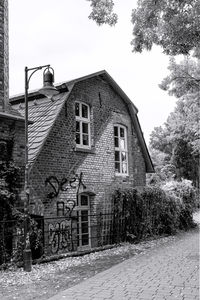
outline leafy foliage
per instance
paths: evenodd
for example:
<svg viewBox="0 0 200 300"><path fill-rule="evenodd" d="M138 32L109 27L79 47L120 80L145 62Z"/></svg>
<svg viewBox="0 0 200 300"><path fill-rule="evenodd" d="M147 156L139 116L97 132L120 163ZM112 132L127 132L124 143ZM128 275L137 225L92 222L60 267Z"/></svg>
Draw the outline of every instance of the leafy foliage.
<svg viewBox="0 0 200 300"><path fill-rule="evenodd" d="M200 24L199 20L200 10L200 2L196 0L138 0L137 8L132 10L133 35L134 37L132 41L133 50L137 52L142 52L144 49L151 50L153 44L161 46L165 54L172 55L183 54L188 55L192 49L194 54L197 58L200 54ZM118 16L113 12L114 1L110 0L86 0L91 2L92 11L89 18L94 20L98 25L107 24L112 25L116 24Z"/></svg>
<svg viewBox="0 0 200 300"><path fill-rule="evenodd" d="M199 184L199 166L198 162L200 153L200 130L199 123L200 109L199 92L195 92L192 94L187 94L183 96L177 101L175 109L169 116L167 120L163 126L155 128L151 134L150 145L153 162L155 163L156 170L163 173L163 167L168 168L170 164L177 179L185 178L193 181L197 187ZM162 161L158 159L162 154L166 158ZM160 153L158 157L154 154Z"/></svg>
<svg viewBox="0 0 200 300"><path fill-rule="evenodd" d="M153 45L153 44L161 46L164 52L169 55L173 55L182 54L187 55L192 50L194 50L196 55L198 55L200 44L200 25L199 20L200 6L200 2L196 0L139 0L137 9L132 10L132 22L134 26L133 31L134 38L132 42L134 51L141 52L145 49L150 51Z"/></svg>
<svg viewBox="0 0 200 300"><path fill-rule="evenodd" d="M181 178L185 178L193 180L195 184L195 182L198 178L198 167L196 167L198 162L198 158L199 157L195 158L192 153L192 149L188 143L184 140L177 140L172 157L172 162L174 165L176 169L176 174L179 179Z"/></svg>
<svg viewBox="0 0 200 300"><path fill-rule="evenodd" d="M167 121L169 129L168 131L174 132L174 137L179 140L181 138L189 144L192 148L192 152L199 156L200 142L200 130L199 125L200 117L200 71L199 73L200 65L200 59L193 60L188 58L177 64L172 59L169 67L170 75L164 79L160 86L162 89L167 90L170 95L174 95L179 99L176 106L175 110L169 117Z"/></svg>
<svg viewBox="0 0 200 300"><path fill-rule="evenodd" d="M24 238L24 213L20 211L16 208L16 203L18 200L18 196L20 184L20 168L16 166L13 161L9 160L10 161L1 161L0 166L0 264L6 265L11 259L15 263L23 260ZM43 253L42 235L42 231L37 226L36 220L35 222L30 216L28 221L29 225L29 230L31 247L32 253L36 256L32 258L36 258ZM16 244L14 248L14 243Z"/></svg>
<svg viewBox="0 0 200 300"><path fill-rule="evenodd" d="M134 37L132 41L133 51L138 52L145 50L151 50L154 44L160 46L165 54L172 56L183 54L186 57L179 63L176 62L175 58L171 58L169 68L170 74L161 82L160 87L165 90L171 95L176 96L179 100L175 109L170 115L164 127L156 127L152 133L150 145L159 174L152 177L153 181L170 177L175 176L179 179L182 177L192 180L198 187L199 181L198 159L200 146L200 130L199 126L200 106L200 24L199 20L200 10L200 1L196 0L138 0L137 4L137 8L132 11L133 35ZM113 9L113 1L97 0L91 0L92 6L96 14L90 17L96 21L100 19L100 24L106 23L105 15L109 16ZM156 150L159 157L157 158L155 154ZM109 9L106 11L105 5Z"/></svg>
<svg viewBox="0 0 200 300"><path fill-rule="evenodd" d="M6 263L10 256L12 251L12 234L13 222L7 220L12 220L13 216L13 212L14 204L17 199L17 192L19 180L19 168L15 166L15 165L12 161L6 162L8 161L1 161L0 166L0 263Z"/></svg>
<svg viewBox="0 0 200 300"><path fill-rule="evenodd" d="M199 191L195 189L190 180L182 179L184 180L179 181L175 181L173 180L169 181L165 184L162 187L166 194L172 196L179 204L180 202L179 224L179 228L182 229L187 229L193 226L193 220L192 216L194 211L198 208L199 208L200 203L199 202Z"/></svg>
<svg viewBox="0 0 200 300"><path fill-rule="evenodd" d="M24 214L18 211L15 215L14 224L15 228L14 233L15 231L15 243L16 245L12 252L12 256L11 259L14 264L21 264L23 261L24 239ZM32 254L32 259L36 259L40 258L43 254L44 251L43 246L43 234L42 229L38 227L38 222L29 216L27 221L28 225L28 230L30 243L30 247Z"/></svg>
<svg viewBox="0 0 200 300"><path fill-rule="evenodd" d="M170 187L166 185L164 188L158 187L146 187L141 191L135 190L137 189L116 190L113 195L114 203L114 232L115 242L118 242L126 240L131 240L136 241L153 235L174 234L179 229L188 229L194 226L192 216L196 203L197 196L193 187L189 181L183 181L180 183L172 181Z"/></svg>
<svg viewBox="0 0 200 300"><path fill-rule="evenodd" d="M165 182L174 178L176 173L176 169L175 165L171 162L171 157L163 151L158 150L154 148L151 148L150 151L152 160L154 164L155 172L156 173L148 174L147 175L147 184L152 185L160 186L164 181Z"/></svg>
<svg viewBox="0 0 200 300"><path fill-rule="evenodd" d="M199 202L197 191L192 184L193 183L189 180L183 179L181 181L177 181L173 180L166 182L163 186L162 184L162 189L169 195L173 196L174 198L178 199L178 201L186 206L188 205L190 207L191 211L194 211L198 205L198 200Z"/></svg>
<svg viewBox="0 0 200 300"><path fill-rule="evenodd" d="M171 59L169 69L170 71L170 75L166 77L160 85L161 88L167 91L171 95L175 95L178 99L175 109L169 116L164 126L155 128L151 135L150 145L153 153L158 150L165 155L165 161L163 162L156 161L158 173L163 166L167 166L171 164L175 170L174 174L177 179L185 178L192 180L196 186L199 186L199 170L198 163L200 152L200 129L199 125L200 117L200 73L199 71L200 63L199 59L184 58L178 65L174 59ZM153 161L155 156L153 155Z"/></svg>
<svg viewBox="0 0 200 300"><path fill-rule="evenodd" d="M170 58L170 63L168 68L170 72L170 75L169 75L164 79L160 85L160 88L167 91L171 95L173 95L179 98L187 94L195 94L199 92L200 90L200 61L198 58L194 58L186 56L183 60L178 63L176 62L175 58Z"/></svg>
<svg viewBox="0 0 200 300"><path fill-rule="evenodd" d="M98 25L107 24L108 24L111 26L115 25L117 21L117 16L113 11L114 2L111 0L86 0L91 2L92 11L89 17L89 19L93 19Z"/></svg>

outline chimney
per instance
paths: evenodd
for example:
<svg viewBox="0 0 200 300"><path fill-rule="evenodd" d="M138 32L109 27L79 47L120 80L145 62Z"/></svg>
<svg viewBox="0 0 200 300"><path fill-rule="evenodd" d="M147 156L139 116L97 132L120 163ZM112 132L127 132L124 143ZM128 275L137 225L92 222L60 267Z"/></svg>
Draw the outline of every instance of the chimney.
<svg viewBox="0 0 200 300"><path fill-rule="evenodd" d="M8 39L8 0L0 0L0 112L9 112L9 58Z"/></svg>

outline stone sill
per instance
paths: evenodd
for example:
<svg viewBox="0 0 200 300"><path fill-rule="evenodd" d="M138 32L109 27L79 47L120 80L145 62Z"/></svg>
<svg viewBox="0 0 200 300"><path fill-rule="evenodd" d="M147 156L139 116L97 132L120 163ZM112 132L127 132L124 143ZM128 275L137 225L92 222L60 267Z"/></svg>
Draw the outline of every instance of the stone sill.
<svg viewBox="0 0 200 300"><path fill-rule="evenodd" d="M82 152L86 153L95 154L95 150L93 146L93 148L87 148L75 147L74 151L77 152Z"/></svg>

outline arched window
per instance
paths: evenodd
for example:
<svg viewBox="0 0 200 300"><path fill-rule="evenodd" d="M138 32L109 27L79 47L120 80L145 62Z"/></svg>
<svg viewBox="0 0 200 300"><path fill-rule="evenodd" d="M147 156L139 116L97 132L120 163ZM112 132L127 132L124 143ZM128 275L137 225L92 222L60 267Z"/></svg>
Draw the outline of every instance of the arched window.
<svg viewBox="0 0 200 300"><path fill-rule="evenodd" d="M76 103L75 101L75 106L76 126L76 144L78 147L85 148L87 149L91 147L91 142L90 123L90 107L86 104L78 101Z"/></svg>
<svg viewBox="0 0 200 300"><path fill-rule="evenodd" d="M114 128L114 135L115 155L115 173L117 174L124 175L128 175L128 154L127 135L127 129L125 126L121 125L115 125Z"/></svg>
<svg viewBox="0 0 200 300"><path fill-rule="evenodd" d="M89 195L85 194L80 194L78 197L78 201L76 209L77 209L77 246L80 247L84 247L91 246L90 227L90 199Z"/></svg>

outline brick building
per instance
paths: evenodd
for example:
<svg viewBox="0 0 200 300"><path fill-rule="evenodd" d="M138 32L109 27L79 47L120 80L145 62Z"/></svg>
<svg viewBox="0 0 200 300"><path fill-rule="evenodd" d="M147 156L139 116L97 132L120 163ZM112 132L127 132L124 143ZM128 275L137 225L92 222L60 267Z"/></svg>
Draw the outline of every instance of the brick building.
<svg viewBox="0 0 200 300"><path fill-rule="evenodd" d="M9 105L9 61L8 54L9 56L8 45L8 0L0 0L0 161L7 159L7 160L12 159L20 166L24 166L24 118L15 110Z"/></svg>
<svg viewBox="0 0 200 300"><path fill-rule="evenodd" d="M132 187L145 186L146 172L155 172L145 143L137 116L137 109L131 101L105 70L58 85L59 94L50 99L44 97L35 92L29 93L29 119L34 123L29 125L29 132L30 200L30 213L43 223L45 252L51 254L73 250L81 250L109 243L110 226L112 222L112 192L118 187ZM24 114L24 95L11 97L10 102L20 113Z"/></svg>
<svg viewBox="0 0 200 300"><path fill-rule="evenodd" d="M5 175L5 170L12 170L13 161L21 170L21 177L17 183L20 191L23 185L24 161L24 120L23 116L9 105L9 67L8 34L8 0L0 0L0 174L0 245L0 264L4 263L8 257L12 252L12 225L10 221L6 223L12 211L10 202L5 200L5 195L9 195L9 185L7 180L9 176ZM19 203L20 197L16 194L15 203Z"/></svg>

